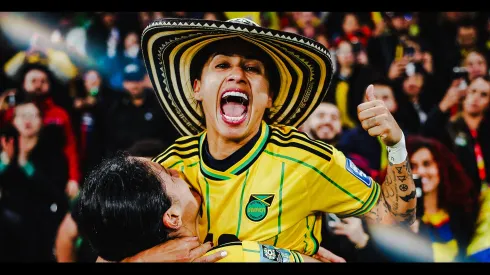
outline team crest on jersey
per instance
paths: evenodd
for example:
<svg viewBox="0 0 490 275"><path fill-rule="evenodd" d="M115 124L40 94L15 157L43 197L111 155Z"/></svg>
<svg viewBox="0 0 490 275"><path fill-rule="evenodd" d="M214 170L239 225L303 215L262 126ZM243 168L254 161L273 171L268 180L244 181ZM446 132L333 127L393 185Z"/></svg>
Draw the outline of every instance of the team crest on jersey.
<svg viewBox="0 0 490 275"><path fill-rule="evenodd" d="M246 215L251 221L257 222L263 220L267 215L269 206L273 203L274 194L252 194L250 197L249 201L247 204L245 209Z"/></svg>
<svg viewBox="0 0 490 275"><path fill-rule="evenodd" d="M357 178L367 186L371 188L372 182L369 176L368 176L355 165L350 159L346 158L346 170L356 177Z"/></svg>

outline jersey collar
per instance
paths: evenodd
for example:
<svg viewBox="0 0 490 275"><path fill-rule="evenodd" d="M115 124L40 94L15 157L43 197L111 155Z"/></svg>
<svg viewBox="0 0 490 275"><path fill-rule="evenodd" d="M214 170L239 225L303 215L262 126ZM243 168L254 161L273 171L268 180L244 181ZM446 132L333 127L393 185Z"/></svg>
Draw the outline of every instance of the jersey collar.
<svg viewBox="0 0 490 275"><path fill-rule="evenodd" d="M206 163L203 157L206 138L206 132L202 133L199 143L200 165L202 173L208 178L214 180L226 180L238 175L247 170L260 155L260 154L266 146L269 135L269 127L263 120L261 123L261 128L258 134L258 138L254 138L250 141L253 145L249 151L243 150L238 150L225 160L233 161L232 165L224 171L220 171L217 167L211 167L210 163Z"/></svg>

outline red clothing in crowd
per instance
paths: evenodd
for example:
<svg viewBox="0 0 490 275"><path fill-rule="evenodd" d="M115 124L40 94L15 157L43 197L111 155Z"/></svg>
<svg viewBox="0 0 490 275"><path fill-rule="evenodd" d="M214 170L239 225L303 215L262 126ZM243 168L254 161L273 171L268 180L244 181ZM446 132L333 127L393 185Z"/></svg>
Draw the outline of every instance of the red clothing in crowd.
<svg viewBox="0 0 490 275"><path fill-rule="evenodd" d="M70 119L67 112L62 108L56 105L52 99L53 98L48 98L41 103L40 108L44 114L43 125L57 125L62 126L66 141L64 148L64 153L66 157L68 162L69 172L69 179L79 182L80 176L78 157L77 145ZM2 124L12 122L14 113L14 108L10 108L5 111L2 120Z"/></svg>

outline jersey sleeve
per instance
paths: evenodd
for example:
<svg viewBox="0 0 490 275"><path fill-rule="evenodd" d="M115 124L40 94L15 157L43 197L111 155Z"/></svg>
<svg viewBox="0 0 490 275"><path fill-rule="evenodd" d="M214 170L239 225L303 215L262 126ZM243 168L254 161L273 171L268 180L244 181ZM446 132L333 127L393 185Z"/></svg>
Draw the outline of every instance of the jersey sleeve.
<svg viewBox="0 0 490 275"><path fill-rule="evenodd" d="M164 152L152 158L152 161L158 163L167 169L173 169L178 171L181 178L185 180L190 186L197 190L200 190L199 186L195 186L192 184L197 184L197 182L189 180L188 177L189 168L194 166L198 160L198 154L197 143L192 141L187 142L181 138L176 141L176 143L167 148ZM178 141L181 144L177 144Z"/></svg>
<svg viewBox="0 0 490 275"><path fill-rule="evenodd" d="M318 163L316 169L312 169L308 178L309 181L307 186L308 198L311 204L312 211L318 211L332 213L336 214L341 217L355 216L359 216L369 212L379 199L380 191L380 185L363 172L349 159L340 151L335 148L333 148L330 160L324 160Z"/></svg>

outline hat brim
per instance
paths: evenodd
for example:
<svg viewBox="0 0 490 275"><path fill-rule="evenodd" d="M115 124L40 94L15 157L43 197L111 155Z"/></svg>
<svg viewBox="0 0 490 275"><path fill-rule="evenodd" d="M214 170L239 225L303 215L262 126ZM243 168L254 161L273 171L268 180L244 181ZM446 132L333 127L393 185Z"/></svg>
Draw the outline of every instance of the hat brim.
<svg viewBox="0 0 490 275"><path fill-rule="evenodd" d="M254 44L260 48L271 57L278 69L280 78L279 90L270 109L269 118L273 123L298 127L303 123L324 98L331 83L333 72L333 65L328 49L318 42L296 34L266 29L259 26L227 21L215 21L195 19L172 19L168 18L153 22L142 32L142 51L147 71L161 105L171 122L182 135L194 135L206 129L201 123L204 115L200 109L194 97L194 91L192 86L190 68L192 60L201 49L208 44L217 40L237 37Z"/></svg>

